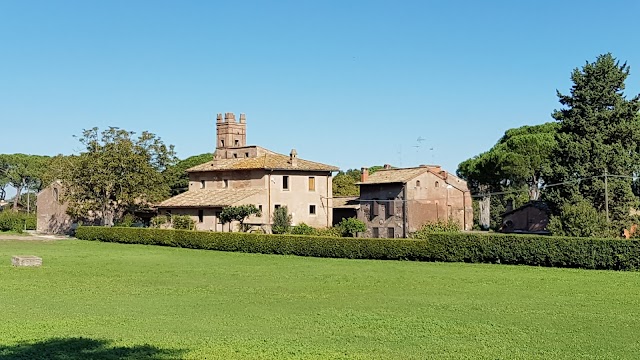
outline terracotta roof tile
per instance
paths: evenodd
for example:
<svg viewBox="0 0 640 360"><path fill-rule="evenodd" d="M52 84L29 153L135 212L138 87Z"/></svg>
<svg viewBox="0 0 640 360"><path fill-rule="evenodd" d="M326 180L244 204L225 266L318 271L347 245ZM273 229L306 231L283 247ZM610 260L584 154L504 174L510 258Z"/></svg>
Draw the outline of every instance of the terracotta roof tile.
<svg viewBox="0 0 640 360"><path fill-rule="evenodd" d="M429 171L429 168L423 167L418 167L416 168L390 169L382 169L370 174L365 182L359 182L356 184L368 184L391 183L405 183L419 175L425 172Z"/></svg>
<svg viewBox="0 0 640 360"><path fill-rule="evenodd" d="M297 158L297 165L293 166L290 160L290 156L276 153L258 146L258 157L250 158L215 159L212 161L187 169L187 172L222 171L229 170L238 170L261 169L315 171L339 171L337 167L333 166Z"/></svg>
<svg viewBox="0 0 640 360"><path fill-rule="evenodd" d="M200 207L220 207L233 205L238 202L246 198L264 191L263 189L199 189L185 192L162 202L158 206L159 208Z"/></svg>

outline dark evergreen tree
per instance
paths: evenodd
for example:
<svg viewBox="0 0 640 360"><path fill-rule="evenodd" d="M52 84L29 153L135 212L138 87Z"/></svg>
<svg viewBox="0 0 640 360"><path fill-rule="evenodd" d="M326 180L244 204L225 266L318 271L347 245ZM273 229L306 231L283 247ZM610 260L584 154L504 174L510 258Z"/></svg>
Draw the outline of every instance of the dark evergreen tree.
<svg viewBox="0 0 640 360"><path fill-rule="evenodd" d="M581 69L575 68L571 76L573 85L568 96L557 92L560 103L565 107L551 114L559 124L556 147L551 158L552 164L549 171L544 176L548 183L566 183L562 185L544 190L544 198L549 201L555 214L560 215L562 209L567 204L577 204L586 201L601 213L605 210L605 173L619 176L608 177L608 201L610 217L613 221L622 222L628 219L630 209L637 207L637 199L632 190L632 176L638 173L639 160L640 124L638 117L640 102L638 95L628 100L624 93L626 79L629 74L629 68L626 63L621 64L609 53L597 57L596 61L592 63L587 62Z"/></svg>

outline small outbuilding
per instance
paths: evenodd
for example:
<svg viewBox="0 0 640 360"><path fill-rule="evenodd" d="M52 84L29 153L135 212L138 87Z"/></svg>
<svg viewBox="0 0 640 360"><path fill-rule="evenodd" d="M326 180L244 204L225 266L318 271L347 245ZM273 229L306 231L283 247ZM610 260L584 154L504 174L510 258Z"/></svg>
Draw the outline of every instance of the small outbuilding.
<svg viewBox="0 0 640 360"><path fill-rule="evenodd" d="M547 204L542 201L531 201L513 210L511 203L507 204L507 211L502 215L503 219L500 232L507 233L540 234L550 234L550 232L547 228L549 221L549 216L550 212Z"/></svg>

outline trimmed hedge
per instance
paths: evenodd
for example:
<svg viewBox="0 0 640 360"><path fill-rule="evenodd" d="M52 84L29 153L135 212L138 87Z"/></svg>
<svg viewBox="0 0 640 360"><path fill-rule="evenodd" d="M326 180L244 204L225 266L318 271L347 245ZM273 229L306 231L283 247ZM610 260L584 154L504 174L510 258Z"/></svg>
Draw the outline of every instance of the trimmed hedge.
<svg viewBox="0 0 640 360"><path fill-rule="evenodd" d="M540 266L619 270L640 270L640 240L576 238L544 236L465 233L432 233L425 239L379 239L343 238L297 235L274 235L243 233L201 232L197 231L162 229L87 227L80 226L75 234L78 239L111 242L169 246L197 249L257 253L339 258L460 262L516 264Z"/></svg>
<svg viewBox="0 0 640 360"><path fill-rule="evenodd" d="M23 230L36 230L36 215L17 212L14 212L10 210L0 211L0 231L15 231L19 232Z"/></svg>

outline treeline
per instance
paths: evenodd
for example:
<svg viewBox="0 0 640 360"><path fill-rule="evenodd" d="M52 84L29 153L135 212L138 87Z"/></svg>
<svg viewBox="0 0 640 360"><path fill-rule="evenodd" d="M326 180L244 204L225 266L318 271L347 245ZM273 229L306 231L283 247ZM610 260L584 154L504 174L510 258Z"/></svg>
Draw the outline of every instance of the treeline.
<svg viewBox="0 0 640 360"><path fill-rule="evenodd" d="M29 209L35 210L35 194L56 180L62 182L64 191L60 195L61 200L69 204L68 212L76 218L91 218L104 225L112 225L124 216L138 210L148 208L151 204L188 190L188 181L187 168L212 160L213 154L201 154L180 161L176 156L173 145L165 145L161 139L154 134L145 131L140 134L113 127L101 131L97 128L85 130L78 138L84 149L77 155L59 155L54 157L20 154L0 154L0 200L5 200L9 186L15 189L12 208L17 211L24 204L26 194L31 195Z"/></svg>
<svg viewBox="0 0 640 360"><path fill-rule="evenodd" d="M518 206L530 200L543 200L548 204L551 212L550 230L556 235L610 237L619 235L621 230L639 222L637 211L639 205L638 188L638 176L640 168L640 142L639 95L628 98L624 95L625 82L629 74L629 66L619 61L610 54L604 54L571 73L572 86L568 95L556 91L562 108L552 111L553 122L507 130L504 135L491 149L461 163L457 174L467 180L472 193L481 198L475 205L478 211L477 223L480 227L497 229L500 225L500 214L504 211L507 200Z"/></svg>

